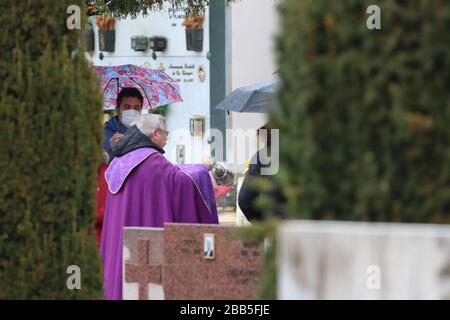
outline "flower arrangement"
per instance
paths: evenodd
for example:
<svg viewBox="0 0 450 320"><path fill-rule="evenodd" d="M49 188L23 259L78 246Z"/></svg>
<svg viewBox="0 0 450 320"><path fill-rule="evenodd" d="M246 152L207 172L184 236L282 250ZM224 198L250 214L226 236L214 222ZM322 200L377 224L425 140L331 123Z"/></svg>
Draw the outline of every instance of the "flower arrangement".
<svg viewBox="0 0 450 320"><path fill-rule="evenodd" d="M201 52L203 49L203 23L205 18L204 14L187 14L182 25L186 27L186 47L187 51L194 51Z"/></svg>
<svg viewBox="0 0 450 320"><path fill-rule="evenodd" d="M181 24L184 26L188 29L199 29L203 27L204 17L205 19L204 14L198 14L194 15L186 15L184 22Z"/></svg>
<svg viewBox="0 0 450 320"><path fill-rule="evenodd" d="M115 17L111 15L100 15L96 16L96 24L100 30L113 30L115 26Z"/></svg>
<svg viewBox="0 0 450 320"><path fill-rule="evenodd" d="M116 18L112 15L96 15L96 24L99 29L98 34L99 32L99 47L101 51L113 52L115 49L115 24Z"/></svg>

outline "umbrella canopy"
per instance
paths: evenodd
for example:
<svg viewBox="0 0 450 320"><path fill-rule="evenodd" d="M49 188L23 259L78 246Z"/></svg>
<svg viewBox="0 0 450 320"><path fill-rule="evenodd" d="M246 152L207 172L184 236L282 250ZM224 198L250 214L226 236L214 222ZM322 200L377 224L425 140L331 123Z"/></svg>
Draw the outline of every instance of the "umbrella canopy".
<svg viewBox="0 0 450 320"><path fill-rule="evenodd" d="M272 81L270 82L256 84L239 88L235 90L216 106L217 109L239 112L248 112L263 113L268 112L270 106L274 104L277 90L279 83L278 81Z"/></svg>
<svg viewBox="0 0 450 320"><path fill-rule="evenodd" d="M104 110L112 110L116 108L116 101L119 90L125 87L135 87L140 91L144 98L143 109L154 109L161 106L182 101L180 91L177 82L162 71L143 68L133 65L122 65L118 66L95 66L95 73L99 79L101 88L104 95Z"/></svg>

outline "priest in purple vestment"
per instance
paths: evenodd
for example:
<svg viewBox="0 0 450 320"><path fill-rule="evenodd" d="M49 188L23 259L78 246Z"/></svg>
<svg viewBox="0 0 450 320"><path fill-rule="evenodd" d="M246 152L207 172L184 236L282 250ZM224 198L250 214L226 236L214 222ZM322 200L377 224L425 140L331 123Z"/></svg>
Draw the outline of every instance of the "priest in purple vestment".
<svg viewBox="0 0 450 320"><path fill-rule="evenodd" d="M142 227L161 227L168 222L218 224L218 218L212 183L209 173L212 164L207 161L203 164L175 165L169 162L163 155L168 133L166 129L164 116L152 114L141 115L135 126L130 127L125 134L112 150L116 157L110 164L105 174L109 190L107 196L101 246L101 253L103 260L104 285L105 299L122 299L122 261L123 227L127 226Z"/></svg>

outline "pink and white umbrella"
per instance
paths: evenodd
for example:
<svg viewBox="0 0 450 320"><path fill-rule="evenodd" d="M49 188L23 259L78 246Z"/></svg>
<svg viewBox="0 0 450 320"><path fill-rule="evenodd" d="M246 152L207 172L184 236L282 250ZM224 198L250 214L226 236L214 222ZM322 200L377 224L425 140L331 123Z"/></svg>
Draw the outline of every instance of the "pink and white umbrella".
<svg viewBox="0 0 450 320"><path fill-rule="evenodd" d="M148 69L129 64L130 65L110 66L95 66L95 73L99 79L101 88L104 95L104 110L112 110L116 108L116 102L117 96L121 89L125 87L135 87L140 91L144 98L143 109L156 109L157 107L182 101L180 90L177 82L165 73L159 70Z"/></svg>

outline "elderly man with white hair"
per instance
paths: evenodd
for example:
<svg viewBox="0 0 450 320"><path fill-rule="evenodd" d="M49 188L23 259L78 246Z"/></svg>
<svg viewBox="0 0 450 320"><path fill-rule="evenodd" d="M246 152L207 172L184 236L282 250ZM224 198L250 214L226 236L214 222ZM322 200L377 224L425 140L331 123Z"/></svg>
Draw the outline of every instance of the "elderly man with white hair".
<svg viewBox="0 0 450 320"><path fill-rule="evenodd" d="M105 174L108 186L103 232L101 242L101 252L103 259L105 299L122 299L122 245L123 239L122 230L124 226L145 227L162 227L166 222L218 224L218 218L212 183L209 174L212 164L210 160L205 159L204 164L175 165L169 162L163 155L168 133L165 123L165 118L159 115L151 114L142 114L136 124L128 129L126 133L112 149L116 157L112 161Z"/></svg>

